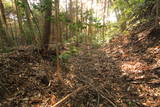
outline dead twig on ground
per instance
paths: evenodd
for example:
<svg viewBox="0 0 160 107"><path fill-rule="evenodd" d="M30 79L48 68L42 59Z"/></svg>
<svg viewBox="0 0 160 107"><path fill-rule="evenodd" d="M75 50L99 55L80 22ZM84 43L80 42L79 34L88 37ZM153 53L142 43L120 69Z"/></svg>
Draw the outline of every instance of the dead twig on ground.
<svg viewBox="0 0 160 107"><path fill-rule="evenodd" d="M105 93L102 90L104 88L102 87L102 89L100 89L101 87L97 87L92 84L91 80L81 73L78 74L82 77L81 79L79 78L81 80L86 83L87 85L89 85L92 89L95 90L100 96L103 97L104 99L107 100L113 107L118 107L114 104L114 102L110 100L109 98L105 97L109 95L105 95ZM107 91L107 93L109 93L108 90L105 89L105 91ZM84 78L82 79L82 78Z"/></svg>
<svg viewBox="0 0 160 107"><path fill-rule="evenodd" d="M71 97L74 96L80 91L88 87L88 85L87 85L80 87L71 93L67 95L55 104L51 107L57 107L64 103L66 101Z"/></svg>

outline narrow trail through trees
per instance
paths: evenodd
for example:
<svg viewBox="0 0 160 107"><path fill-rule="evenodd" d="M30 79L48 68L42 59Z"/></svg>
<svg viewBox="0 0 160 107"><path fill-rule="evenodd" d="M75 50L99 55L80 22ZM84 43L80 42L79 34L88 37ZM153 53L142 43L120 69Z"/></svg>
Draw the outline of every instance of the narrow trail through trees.
<svg viewBox="0 0 160 107"><path fill-rule="evenodd" d="M0 90L1 100L0 104L7 106L31 106L29 105L40 106L50 105L54 106L58 103L62 101L65 107L80 107L84 106L95 107L136 107L147 107L149 106L156 107L160 106L160 91L159 87L160 83L160 45L159 38L154 38L158 36L159 29L151 28L135 35L129 36L122 36L116 37L110 41L110 43L100 48L94 48L91 46L81 46L81 50L78 54L73 56L69 59L67 63L62 64L62 69L61 73L64 83L59 83L58 77L55 73L56 70L55 65L51 59L55 55L52 51L50 52L48 51L46 56L42 56L39 51L35 49L30 47L17 50L10 53L5 54L1 54L0 63L0 76L1 86ZM83 89L79 92L75 94L71 94L80 88L84 86L89 87ZM64 100L64 98L68 98Z"/></svg>

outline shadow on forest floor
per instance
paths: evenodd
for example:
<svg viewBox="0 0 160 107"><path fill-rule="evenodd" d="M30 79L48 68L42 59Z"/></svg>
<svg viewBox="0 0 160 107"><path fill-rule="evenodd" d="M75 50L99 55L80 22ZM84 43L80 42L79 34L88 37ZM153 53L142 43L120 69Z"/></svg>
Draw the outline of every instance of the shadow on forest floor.
<svg viewBox="0 0 160 107"><path fill-rule="evenodd" d="M130 36L120 36L113 39L110 43L103 47L99 49L95 49L88 46L84 46L81 52L77 55L69 59L61 73L64 80L63 84L58 82L55 67L51 60L54 55L41 56L37 52L33 50L27 49L18 50L9 54L4 55L0 55L0 106L5 107L34 106L38 107L45 106L54 105L56 102L83 85L87 85L89 87L78 94L73 96L63 103L63 107L156 107L160 106L160 39L159 30L152 28L152 29L144 31L138 34Z"/></svg>

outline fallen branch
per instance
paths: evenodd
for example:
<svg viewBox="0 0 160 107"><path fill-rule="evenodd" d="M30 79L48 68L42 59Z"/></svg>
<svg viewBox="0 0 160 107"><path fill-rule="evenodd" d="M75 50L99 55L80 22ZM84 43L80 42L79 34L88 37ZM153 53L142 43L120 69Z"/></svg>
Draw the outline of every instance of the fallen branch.
<svg viewBox="0 0 160 107"><path fill-rule="evenodd" d="M88 85L87 85L80 87L71 93L67 95L55 104L51 107L57 107L64 103L66 101L71 97L75 95L80 91L88 87Z"/></svg>
<svg viewBox="0 0 160 107"><path fill-rule="evenodd" d="M91 80L89 80L89 78L82 74L82 73L78 74L83 77L81 78L77 78L79 79L87 84L94 90L102 97L110 103L113 107L117 107L114 103L114 102L110 100L110 99L105 96L107 95L103 95L105 94L101 91L102 90L92 84ZM105 89L105 91L109 94L108 90ZM82 80L82 78L83 78L83 79Z"/></svg>
<svg viewBox="0 0 160 107"><path fill-rule="evenodd" d="M88 84L91 88L92 86L92 89L96 91L98 94L99 92L99 95L110 103L113 107L117 107L114 103L113 101L112 101L104 95L104 94L99 88L92 85L93 84Z"/></svg>

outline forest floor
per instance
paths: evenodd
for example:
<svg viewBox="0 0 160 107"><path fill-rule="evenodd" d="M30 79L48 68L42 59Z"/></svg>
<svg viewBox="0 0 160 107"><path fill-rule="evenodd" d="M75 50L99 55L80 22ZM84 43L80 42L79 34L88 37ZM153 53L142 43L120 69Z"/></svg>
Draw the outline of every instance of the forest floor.
<svg viewBox="0 0 160 107"><path fill-rule="evenodd" d="M12 52L5 54L0 54L0 107L58 107L54 105L59 105L59 107L160 107L160 30L155 28L150 28L136 34L127 36L124 35L113 38L107 45L97 49L87 46L81 46L82 48L78 55L73 56L65 63L59 68L58 68L64 81L59 81L59 76L56 72L56 68L51 59L55 55L48 51L48 55L43 56L35 49L28 47L22 47Z"/></svg>

